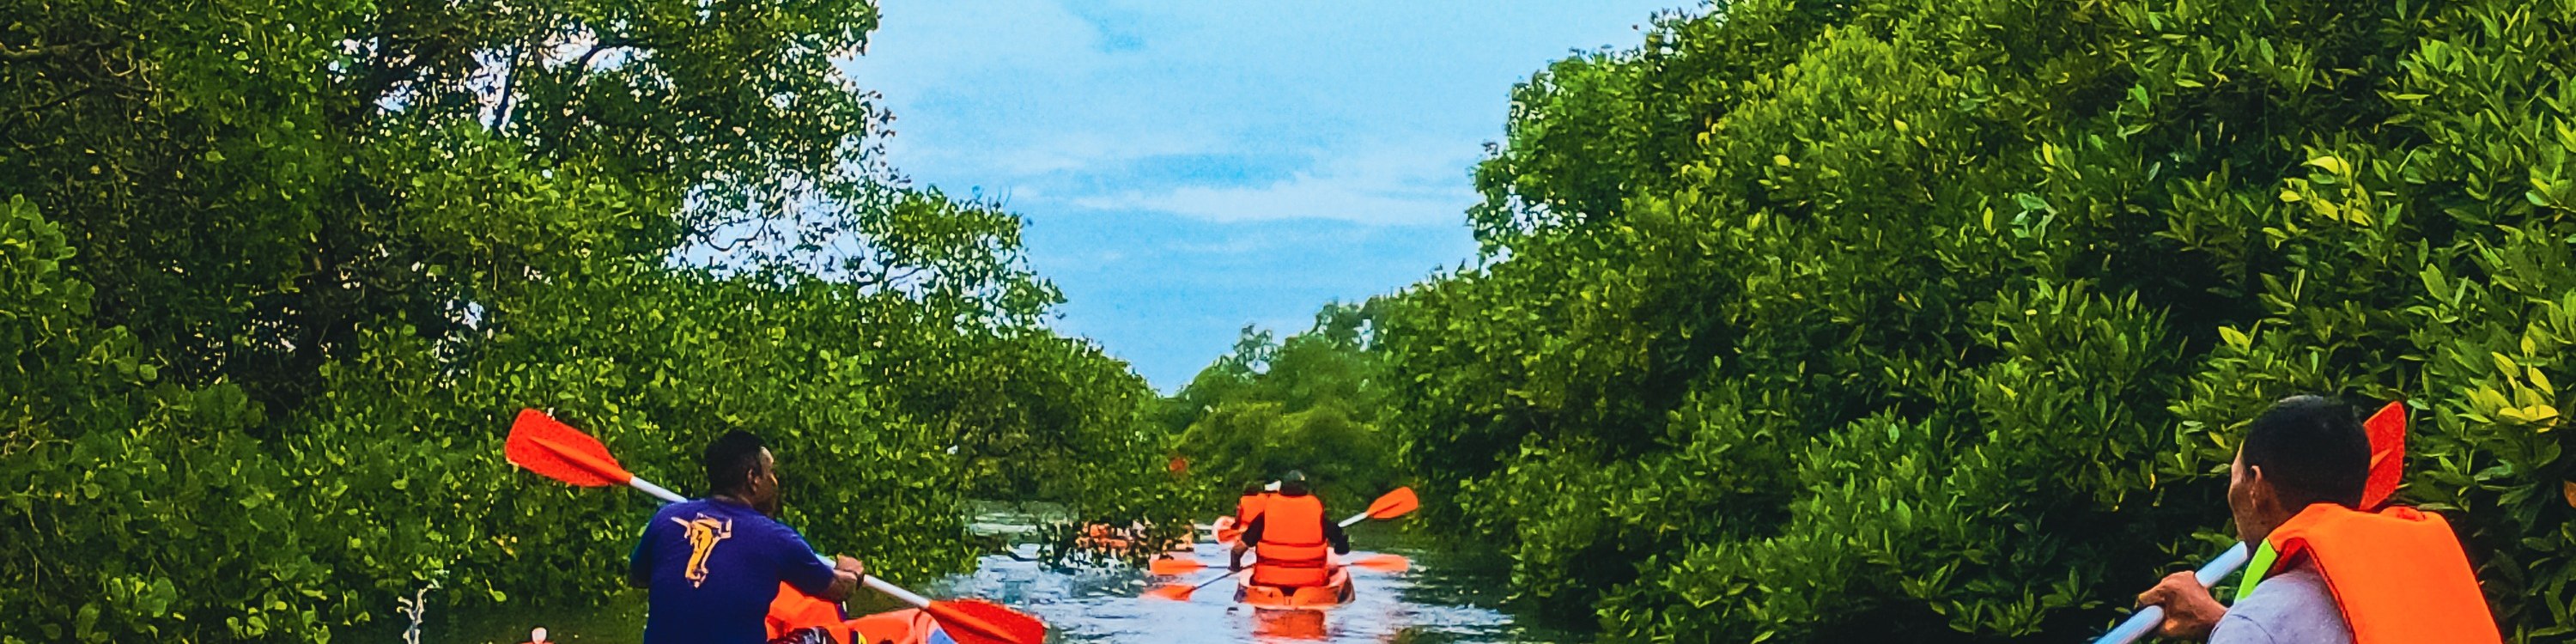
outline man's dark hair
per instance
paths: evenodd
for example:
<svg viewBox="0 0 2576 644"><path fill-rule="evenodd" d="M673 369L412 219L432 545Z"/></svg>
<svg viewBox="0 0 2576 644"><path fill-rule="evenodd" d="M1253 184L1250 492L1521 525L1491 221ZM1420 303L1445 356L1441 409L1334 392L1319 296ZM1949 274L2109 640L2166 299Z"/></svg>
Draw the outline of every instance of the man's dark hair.
<svg viewBox="0 0 2576 644"><path fill-rule="evenodd" d="M1281 494L1288 496L1302 496L1309 492L1308 479L1302 471L1292 470L1281 476Z"/></svg>
<svg viewBox="0 0 2576 644"><path fill-rule="evenodd" d="M706 448L703 458L710 495L737 492L760 467L760 454L766 447L763 440L748 431L733 430L720 437Z"/></svg>
<svg viewBox="0 0 2576 644"><path fill-rule="evenodd" d="M2241 449L2241 457L2246 468L2259 467L2292 513L2313 503L2326 502L2357 509L2368 478L2371 446L2368 437L2353 409L2337 401L2311 394L2281 399L2252 420Z"/></svg>

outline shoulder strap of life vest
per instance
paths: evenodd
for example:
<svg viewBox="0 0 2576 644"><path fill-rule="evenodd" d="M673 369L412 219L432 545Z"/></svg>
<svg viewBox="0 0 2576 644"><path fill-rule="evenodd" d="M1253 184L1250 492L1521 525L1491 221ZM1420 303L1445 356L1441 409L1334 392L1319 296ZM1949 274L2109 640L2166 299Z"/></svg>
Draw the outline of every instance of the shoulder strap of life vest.
<svg viewBox="0 0 2576 644"><path fill-rule="evenodd" d="M2248 569L2248 586L2287 567L2275 562L2307 561L2322 575L2355 636L2356 644L2395 644L2421 642L2446 642L2464 644L2501 644L2501 637L2474 573L2452 530L2441 516L2398 505L2374 513L2358 511L2331 504L2315 504L2269 534L2264 545L2277 556Z"/></svg>

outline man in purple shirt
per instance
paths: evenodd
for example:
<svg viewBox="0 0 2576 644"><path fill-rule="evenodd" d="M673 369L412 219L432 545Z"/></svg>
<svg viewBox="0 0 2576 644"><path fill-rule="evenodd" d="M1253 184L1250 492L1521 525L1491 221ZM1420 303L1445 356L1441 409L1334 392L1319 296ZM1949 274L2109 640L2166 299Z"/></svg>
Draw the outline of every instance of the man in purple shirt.
<svg viewBox="0 0 2576 644"><path fill-rule="evenodd" d="M707 498L666 505L651 519L630 558L629 584L650 590L644 644L761 644L767 640L764 617L782 582L822 599L838 603L849 595L865 573L860 561L843 555L834 566L824 564L795 530L773 519L781 505L774 458L757 436L736 429L709 445L704 456L710 493Z"/></svg>

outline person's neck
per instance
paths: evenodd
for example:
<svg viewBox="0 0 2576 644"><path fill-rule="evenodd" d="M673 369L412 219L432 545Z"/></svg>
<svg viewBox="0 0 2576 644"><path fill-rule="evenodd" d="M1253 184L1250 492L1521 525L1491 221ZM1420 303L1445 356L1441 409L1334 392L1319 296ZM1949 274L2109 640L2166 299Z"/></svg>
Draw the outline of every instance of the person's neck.
<svg viewBox="0 0 2576 644"><path fill-rule="evenodd" d="M748 500L736 495L728 493L718 493L709 495L708 500L728 503L758 510L758 506L752 503Z"/></svg>
<svg viewBox="0 0 2576 644"><path fill-rule="evenodd" d="M2268 540L2269 535L2305 511L2319 505L2335 505L2331 503L2322 502L2301 506L2294 509L2283 509L2265 514L2254 521L2255 525L2249 527L2241 537L2249 544L2259 543Z"/></svg>

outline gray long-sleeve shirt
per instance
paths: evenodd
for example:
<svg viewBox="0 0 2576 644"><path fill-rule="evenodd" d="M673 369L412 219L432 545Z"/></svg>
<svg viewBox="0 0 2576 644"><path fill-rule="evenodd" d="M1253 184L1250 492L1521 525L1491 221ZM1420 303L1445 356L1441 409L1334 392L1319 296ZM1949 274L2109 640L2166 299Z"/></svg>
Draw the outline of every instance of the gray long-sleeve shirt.
<svg viewBox="0 0 2576 644"><path fill-rule="evenodd" d="M2260 582L2250 595L2229 609L2214 627L2208 644L2352 644L2355 639L2321 575L2311 567L2297 566Z"/></svg>

